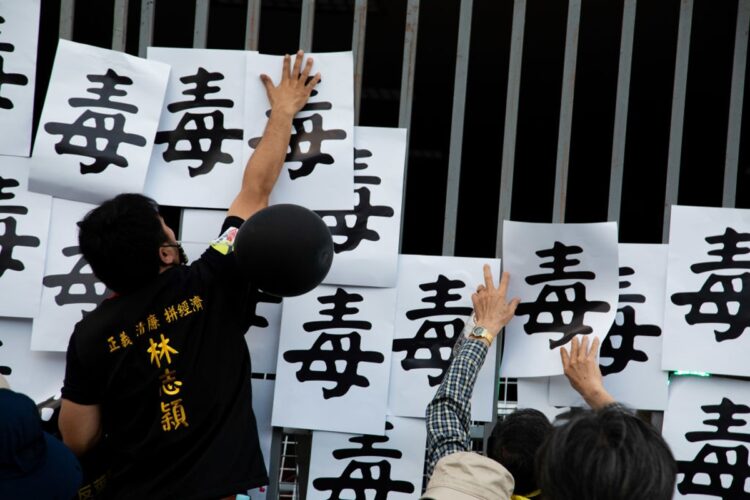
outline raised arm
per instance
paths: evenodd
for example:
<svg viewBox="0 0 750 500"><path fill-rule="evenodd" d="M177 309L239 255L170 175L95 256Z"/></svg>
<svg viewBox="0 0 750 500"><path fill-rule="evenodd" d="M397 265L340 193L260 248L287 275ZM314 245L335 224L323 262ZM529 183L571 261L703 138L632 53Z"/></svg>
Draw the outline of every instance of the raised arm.
<svg viewBox="0 0 750 500"><path fill-rule="evenodd" d="M286 156L291 134L292 120L295 115L306 103L313 89L320 79L319 73L307 81L314 62L308 56L303 69L302 64L304 54L301 50L296 54L293 66L289 54L284 57L281 79L279 85L274 85L270 77L266 74L261 75L271 107L271 113L262 137L245 168L241 189L229 208L227 215L233 215L246 219L259 210L267 206L270 194L278 178Z"/></svg>
<svg viewBox="0 0 750 500"><path fill-rule="evenodd" d="M580 394L592 409L598 410L616 402L604 387L602 374L599 367L598 354L599 339L595 337L589 349L587 336L583 336L580 345L577 336L570 341L570 354L564 347L560 349L564 373L572 387Z"/></svg>
<svg viewBox="0 0 750 500"><path fill-rule="evenodd" d="M515 298L509 302L506 299L509 275L504 272L499 287L495 287L489 266L485 265L484 269L485 283L479 286L476 293L472 295L474 310L473 316L477 327L486 329L487 337L470 337L466 340L460 338L457 342L461 343L441 384L426 412L427 440L427 476L431 475L436 463L444 456L458 452L471 450L470 433L470 402L478 372L483 364L491 343L513 316L519 300Z"/></svg>

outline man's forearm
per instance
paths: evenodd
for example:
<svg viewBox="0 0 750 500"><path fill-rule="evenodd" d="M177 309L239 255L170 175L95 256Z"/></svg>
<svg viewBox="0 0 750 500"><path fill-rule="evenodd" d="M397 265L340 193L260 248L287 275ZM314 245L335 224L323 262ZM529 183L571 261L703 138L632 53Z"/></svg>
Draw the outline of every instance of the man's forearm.
<svg viewBox="0 0 750 500"><path fill-rule="evenodd" d="M290 140L293 116L280 110L272 110L263 135L258 145L246 166L243 176L242 190L256 190L260 196L269 197L283 166Z"/></svg>
<svg viewBox="0 0 750 500"><path fill-rule="evenodd" d="M456 452L470 450L470 412L471 406L470 401L477 375L485 359L488 349L487 345L481 341L458 339L462 343L433 399L427 408L426 417L428 453L428 467L427 472L429 476L438 460L444 456Z"/></svg>

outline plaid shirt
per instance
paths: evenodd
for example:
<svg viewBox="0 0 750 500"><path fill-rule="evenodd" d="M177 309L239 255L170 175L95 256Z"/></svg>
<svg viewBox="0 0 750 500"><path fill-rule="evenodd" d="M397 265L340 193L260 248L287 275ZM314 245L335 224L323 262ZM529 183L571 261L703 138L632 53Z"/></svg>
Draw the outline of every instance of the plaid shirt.
<svg viewBox="0 0 750 500"><path fill-rule="evenodd" d="M431 476L434 468L440 458L453 453L463 451L471 451L470 429L471 425L471 397L478 372L482 366L489 349L483 341L466 339L465 335L460 335L454 347L454 358L437 392L427 408L426 415L427 437L427 477ZM473 327L473 321L469 321L467 328Z"/></svg>

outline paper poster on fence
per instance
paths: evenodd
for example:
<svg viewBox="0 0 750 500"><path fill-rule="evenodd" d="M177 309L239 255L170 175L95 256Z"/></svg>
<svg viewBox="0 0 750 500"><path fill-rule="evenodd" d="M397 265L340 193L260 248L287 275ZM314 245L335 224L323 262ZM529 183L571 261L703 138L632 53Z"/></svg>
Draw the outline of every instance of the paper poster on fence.
<svg viewBox="0 0 750 500"><path fill-rule="evenodd" d="M356 202L353 185L353 120L353 61L351 52L306 54L314 59L312 74L320 72L322 77L307 103L293 119L291 136L285 164L272 193L270 203L295 203L313 210L350 210ZM245 129L244 141L245 159L248 159L257 146L263 133L270 109L265 87L259 78L261 74L268 74L275 84L279 85L284 57L248 53L246 62Z"/></svg>
<svg viewBox="0 0 750 500"><path fill-rule="evenodd" d="M676 376L671 381L668 407L664 415L662 434L668 444L677 463L678 471L675 498L698 499L720 498L725 499L747 498L748 458L750 451L750 387L746 381L725 379L720 377L692 377Z"/></svg>
<svg viewBox="0 0 750 500"><path fill-rule="evenodd" d="M281 320L282 304L282 299L259 291L254 291L249 299L255 303L255 312L251 321L251 325L245 336L251 359L251 368L254 373L276 373L276 367ZM219 236L222 223L226 215L226 211L221 210L183 209L180 227L180 238L186 253L192 262L199 258L208 247L210 241Z"/></svg>
<svg viewBox="0 0 750 500"><path fill-rule="evenodd" d="M750 365L747 361L747 354L750 350L750 321L750 214L750 210L718 208L673 206L671 214L669 253L665 308L665 327L662 368L666 370L689 370L731 375L750 376Z"/></svg>
<svg viewBox="0 0 750 500"><path fill-rule="evenodd" d="M617 223L571 224L546 224L505 221L503 239L504 270L510 273L509 296L522 299L515 316L506 327L501 377L527 377L559 375L563 373L559 350L577 335L588 335L590 340L596 337L602 340L612 325L617 307L618 285Z"/></svg>
<svg viewBox="0 0 750 500"><path fill-rule="evenodd" d="M169 74L169 65L150 61L119 52L60 39L34 146L29 186L30 190L72 200L98 204L122 192L142 192Z"/></svg>
<svg viewBox="0 0 750 500"><path fill-rule="evenodd" d="M187 207L228 208L240 189L244 170L242 138L244 122L245 64L246 52L236 50L193 49L149 47L146 55L149 60L162 62L172 66L145 186L145 193L162 204Z"/></svg>
<svg viewBox="0 0 750 500"><path fill-rule="evenodd" d="M630 407L645 410L663 410L667 407L668 373L661 370L661 351L664 311L664 292L666 283L667 245L619 244L619 251L619 302L615 320L600 348L600 366L605 387L614 399ZM550 403L558 405L584 406L584 400L574 391L564 376L550 378Z"/></svg>
<svg viewBox="0 0 750 500"><path fill-rule="evenodd" d="M390 416L385 424L385 436L361 435L314 431L312 439L309 476L307 495L308 500L321 500L335 498L368 498L409 499L417 499L421 496L426 440L426 429L423 420Z"/></svg>
<svg viewBox="0 0 750 500"><path fill-rule="evenodd" d="M26 394L36 402L40 403L50 398L59 398L63 383L65 368L65 354L54 352L35 352L30 349L31 333L31 320L21 319L0 318L0 374L5 376L12 390Z"/></svg>
<svg viewBox="0 0 750 500"><path fill-rule="evenodd" d="M36 76L37 51L40 16L40 0L2 0L0 4L0 66L2 73L2 88L0 92L0 122L3 132L0 136L0 154L7 155L28 156L30 152Z"/></svg>
<svg viewBox="0 0 750 500"><path fill-rule="evenodd" d="M51 197L26 191L23 187L27 173L18 167L18 162L14 159L0 164L0 295L0 316L30 318L37 316L39 312L44 261L48 238L51 203Z"/></svg>
<svg viewBox="0 0 750 500"><path fill-rule="evenodd" d="M85 314L91 311L111 293L96 277L81 253L78 243L78 229L76 224L96 205L53 198L51 219L45 266L40 313L33 321L32 340L31 346L33 350L58 351L66 352L75 324L81 320Z"/></svg>
<svg viewBox="0 0 750 500"><path fill-rule="evenodd" d="M356 204L346 210L316 210L330 229L334 240L334 257L332 266L324 282L328 284L343 284L365 286L391 287L396 286L403 190L403 182L406 142L406 129L355 127L354 174L355 193L357 198Z"/></svg>
<svg viewBox="0 0 750 500"><path fill-rule="evenodd" d="M401 255L399 263L398 293L389 397L389 410L392 415L424 418L426 408L436 392L452 361L452 348L473 310L471 297L479 283L484 283L483 264L489 263L496 282L500 274L500 259ZM497 345L493 343L478 374L471 401L472 421L492 421L494 393Z"/></svg>
<svg viewBox="0 0 750 500"><path fill-rule="evenodd" d="M570 410L570 407L559 407L552 405L549 401L549 377L535 377L531 378L521 378L517 379L517 409L535 409L545 414L549 421L553 422L562 414Z"/></svg>
<svg viewBox="0 0 750 500"><path fill-rule="evenodd" d="M284 299L276 377L276 396L274 400L273 425L278 426L339 432L357 432L383 435L386 416L391 357L389 355L393 338L393 319L396 297L395 289L352 287L338 287L323 285L304 295Z"/></svg>
<svg viewBox="0 0 750 500"><path fill-rule="evenodd" d="M256 421L256 425L258 432L260 448L263 455L266 468L267 471L272 471L270 460L272 454L271 450L273 429L271 425L271 416L275 384L273 380L263 380L255 378L251 380L252 388L252 406ZM250 490L249 495L252 500L260 500L265 499L268 491L268 486L265 486Z"/></svg>

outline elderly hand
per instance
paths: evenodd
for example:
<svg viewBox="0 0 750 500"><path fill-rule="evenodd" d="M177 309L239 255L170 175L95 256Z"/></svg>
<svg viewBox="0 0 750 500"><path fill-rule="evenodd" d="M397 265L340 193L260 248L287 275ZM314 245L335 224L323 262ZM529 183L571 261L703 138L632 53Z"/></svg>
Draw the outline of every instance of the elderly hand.
<svg viewBox="0 0 750 500"><path fill-rule="evenodd" d="M284 56L281 80L276 87L268 75L262 74L261 79L266 89L267 95L271 105L272 113L282 113L292 118L306 103L314 87L321 80L320 72L311 78L309 76L313 63L313 59L308 57L301 72L300 71L305 53L301 50L296 53L293 67L290 72L290 63L291 59L289 55Z"/></svg>
<svg viewBox="0 0 750 500"><path fill-rule="evenodd" d="M598 353L599 339L595 337L589 349L588 345L588 337L583 335L579 344L578 337L574 337L570 343L570 354L563 346L560 350L564 372L571 385L584 399L590 407L596 410L615 402L611 395L604 389L603 380L598 361Z"/></svg>
<svg viewBox="0 0 750 500"><path fill-rule="evenodd" d="M491 270L489 265L484 264L484 284L478 286L477 291L472 296L474 311L475 322L477 326L484 327L491 335L496 336L507 323L513 318L517 306L520 301L520 298L513 298L509 303L506 299L509 277L507 272L503 273L499 286L495 287Z"/></svg>

